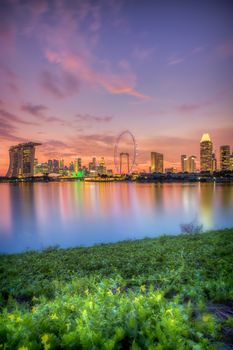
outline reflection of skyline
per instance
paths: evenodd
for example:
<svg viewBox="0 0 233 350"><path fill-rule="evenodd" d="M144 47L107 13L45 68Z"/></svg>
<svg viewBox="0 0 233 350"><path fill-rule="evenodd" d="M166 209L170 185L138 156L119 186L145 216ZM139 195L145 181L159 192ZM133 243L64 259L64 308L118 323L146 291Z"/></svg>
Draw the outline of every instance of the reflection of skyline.
<svg viewBox="0 0 233 350"><path fill-rule="evenodd" d="M199 182L198 187L199 197L200 223L203 225L204 229L211 229L214 227L215 217L214 213L215 197L214 199L216 185L214 183L200 184ZM222 198L218 197L218 200Z"/></svg>
<svg viewBox="0 0 233 350"><path fill-rule="evenodd" d="M110 183L60 182L49 184L43 183L14 185L10 184L0 184L2 203L5 204L0 217L0 249L19 250L24 250L28 247L37 249L43 246L54 245L68 246L79 245L90 245L100 242L107 242L131 238L139 238L161 234L171 234L180 233L180 223L189 223L195 219L207 229L233 226L233 219L231 214L233 210L233 186L206 184L148 184L126 183Z"/></svg>

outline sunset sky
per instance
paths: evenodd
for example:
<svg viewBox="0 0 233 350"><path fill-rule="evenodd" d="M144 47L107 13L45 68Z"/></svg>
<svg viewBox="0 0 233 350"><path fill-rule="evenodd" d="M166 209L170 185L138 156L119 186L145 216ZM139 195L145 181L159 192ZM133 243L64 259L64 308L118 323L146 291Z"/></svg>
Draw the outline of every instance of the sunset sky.
<svg viewBox="0 0 233 350"><path fill-rule="evenodd" d="M126 128L133 133L138 143L138 168L148 170L150 163L150 151L156 151L164 153L165 166L173 165L180 166L180 154L194 154L199 158L199 143L202 133L209 132L218 156L220 144L233 144L233 2L229 0L152 0L104 0L100 1L42 0L0 0L0 174L5 176L8 166L8 147L21 142L34 141L43 143L37 150L37 158L41 161L64 158L67 164L75 157L82 157L85 162L93 156L105 156L108 166L112 165L114 144L118 134Z"/></svg>

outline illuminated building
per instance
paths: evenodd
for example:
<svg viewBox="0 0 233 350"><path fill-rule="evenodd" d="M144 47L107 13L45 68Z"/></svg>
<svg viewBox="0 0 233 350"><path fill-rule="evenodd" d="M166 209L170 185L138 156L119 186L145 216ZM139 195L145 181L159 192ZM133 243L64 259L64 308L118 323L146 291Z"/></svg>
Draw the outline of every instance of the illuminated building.
<svg viewBox="0 0 233 350"><path fill-rule="evenodd" d="M80 158L78 158L78 170L80 171L82 168L82 159Z"/></svg>
<svg viewBox="0 0 233 350"><path fill-rule="evenodd" d="M202 136L200 143L200 165L201 171L207 171L212 172L212 160L213 146L212 142L208 133L204 133Z"/></svg>
<svg viewBox="0 0 233 350"><path fill-rule="evenodd" d="M51 174L53 171L53 161L52 160L48 160L48 170Z"/></svg>
<svg viewBox="0 0 233 350"><path fill-rule="evenodd" d="M100 175L102 175L106 174L106 167L104 157L101 157L101 159L98 167L97 168L97 173ZM95 170L94 168L93 170Z"/></svg>
<svg viewBox="0 0 233 350"><path fill-rule="evenodd" d="M185 172L185 159L188 157L185 155L181 155L181 171L184 172Z"/></svg>
<svg viewBox="0 0 233 350"><path fill-rule="evenodd" d="M185 172L192 173L196 171L196 157L192 155L192 156L181 155L181 164L182 172Z"/></svg>
<svg viewBox="0 0 233 350"><path fill-rule="evenodd" d="M188 159L188 172L193 173L196 171L196 157L192 155L193 156L189 156Z"/></svg>
<svg viewBox="0 0 233 350"><path fill-rule="evenodd" d="M130 172L129 165L129 153L125 152L125 153L123 152L121 153L120 154L120 174L125 173L129 174L128 173ZM126 172L123 171L124 159L125 157L126 161Z"/></svg>
<svg viewBox="0 0 233 350"><path fill-rule="evenodd" d="M39 144L41 143L27 142L29 143L25 143L19 144L15 146L11 146L9 150L10 163L8 171L6 176L9 177L30 177L34 175L34 170L35 150L35 146L41 145Z"/></svg>
<svg viewBox="0 0 233 350"><path fill-rule="evenodd" d="M228 145L224 145L220 147L220 168L222 171L229 170L230 170L230 146Z"/></svg>
<svg viewBox="0 0 233 350"><path fill-rule="evenodd" d="M74 171L74 163L75 162L71 161L69 166L69 170L72 171Z"/></svg>
<svg viewBox="0 0 233 350"><path fill-rule="evenodd" d="M88 167L89 169L89 171L96 171L97 170L96 157L93 157L92 160L92 162L90 162Z"/></svg>
<svg viewBox="0 0 233 350"><path fill-rule="evenodd" d="M233 171L233 151L230 157L230 170Z"/></svg>
<svg viewBox="0 0 233 350"><path fill-rule="evenodd" d="M58 173L59 171L59 161L55 159L53 161L53 171L54 173Z"/></svg>
<svg viewBox="0 0 233 350"><path fill-rule="evenodd" d="M163 173L163 154L155 152L151 152L151 172Z"/></svg>
<svg viewBox="0 0 233 350"><path fill-rule="evenodd" d="M38 159L36 157L34 160L34 174L38 174L37 173Z"/></svg>
<svg viewBox="0 0 233 350"><path fill-rule="evenodd" d="M64 159L61 159L59 162L59 169L62 170L64 169Z"/></svg>
<svg viewBox="0 0 233 350"><path fill-rule="evenodd" d="M217 160L215 154L216 153L212 153L212 169L213 173L215 171L217 171Z"/></svg>

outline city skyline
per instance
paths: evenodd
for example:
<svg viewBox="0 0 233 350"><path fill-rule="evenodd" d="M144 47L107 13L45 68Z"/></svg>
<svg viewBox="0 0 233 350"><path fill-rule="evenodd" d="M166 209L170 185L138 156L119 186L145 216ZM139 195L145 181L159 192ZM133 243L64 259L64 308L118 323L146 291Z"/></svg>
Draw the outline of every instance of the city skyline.
<svg viewBox="0 0 233 350"><path fill-rule="evenodd" d="M6 177L30 177L34 175L41 174L57 173L61 175L68 175L72 177L82 177L88 174L92 174L92 176L119 174L128 174L137 172L137 164L135 148L132 153L119 151L119 145L120 139L124 134L128 134L133 138L133 142L135 142L134 136L128 131L124 131L118 138L117 146L114 147L114 163L111 169L107 166L103 154L99 160L94 156L91 162L85 163L81 157L76 157L68 164L64 158L58 159L49 159L44 162L39 162L35 154L36 146L41 146L41 143L29 142L11 146L9 149L9 166ZM216 152L213 152L213 143L209 134L204 132L200 140L200 156L199 169L197 166L197 157L193 155L180 154L180 167L174 167L164 168L164 154L153 151L150 152L150 166L148 170L144 170L141 172L154 173L180 172L184 173L207 172L224 171L233 170L233 152L230 145L221 145L219 151L219 165L218 167ZM124 157L127 162L124 164Z"/></svg>
<svg viewBox="0 0 233 350"><path fill-rule="evenodd" d="M221 145L232 145L233 44L232 5L230 1L205 1L201 4L191 0L186 2L146 1L142 3L138 1L80 1L74 2L3 0L0 5L1 22L0 37L1 56L0 61L0 175L5 175L9 166L8 153L10 146L32 140L44 144L37 151L37 158L42 161L65 158L68 162L79 156L86 162L94 156L99 158L104 155L107 167L113 167L113 149L117 136L122 130L129 129L135 135L138 145L138 170L148 170L150 163L150 152L155 151L164 155L164 168L175 167L180 168L180 156L184 154L196 156L199 168L199 141L202 134L208 132L211 136L219 165L219 150Z"/></svg>

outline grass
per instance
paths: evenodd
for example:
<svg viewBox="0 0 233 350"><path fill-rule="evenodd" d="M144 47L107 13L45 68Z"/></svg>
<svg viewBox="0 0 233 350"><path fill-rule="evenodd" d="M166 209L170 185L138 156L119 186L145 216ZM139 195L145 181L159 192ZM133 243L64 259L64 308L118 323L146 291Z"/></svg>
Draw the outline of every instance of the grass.
<svg viewBox="0 0 233 350"><path fill-rule="evenodd" d="M41 252L29 252L11 255L0 255L0 349L107 349L158 349L180 349L229 349L232 332L233 278L232 274L233 252L233 228L208 233L174 236L163 236L159 238L120 242L116 244L107 244L86 248L82 247L67 249L49 248Z"/></svg>

